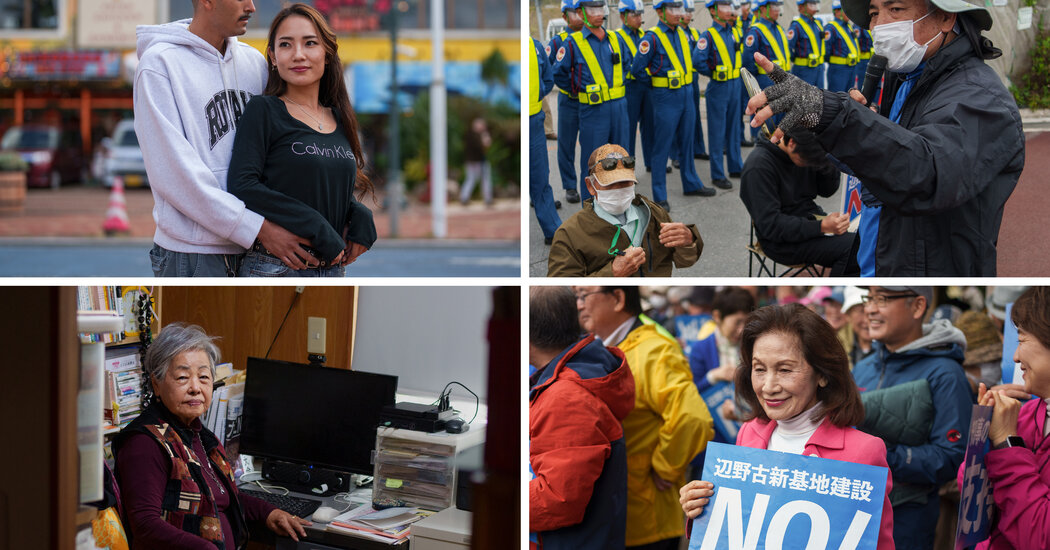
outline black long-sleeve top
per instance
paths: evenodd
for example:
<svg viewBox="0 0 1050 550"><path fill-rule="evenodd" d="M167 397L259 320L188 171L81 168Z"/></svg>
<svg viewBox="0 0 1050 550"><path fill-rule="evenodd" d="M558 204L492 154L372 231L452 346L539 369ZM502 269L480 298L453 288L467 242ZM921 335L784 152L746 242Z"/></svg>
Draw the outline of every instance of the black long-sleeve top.
<svg viewBox="0 0 1050 550"><path fill-rule="evenodd" d="M745 162L741 176L741 197L754 222L760 241L783 243L799 242L822 236L821 222L814 217L825 213L814 201L815 196L830 197L839 189L839 173L835 170L824 173L809 168L796 166L787 154L776 145L760 138L755 149Z"/></svg>
<svg viewBox="0 0 1050 550"><path fill-rule="evenodd" d="M290 115L283 101L277 97L260 95L250 99L239 121L228 178L228 191L244 201L248 208L301 237L308 239L325 260L333 260L345 247L348 240L370 248L377 238L371 211L354 199L353 192L356 176L356 159L340 123L334 132L326 134L316 131ZM345 240L341 234L348 223L349 231Z"/></svg>

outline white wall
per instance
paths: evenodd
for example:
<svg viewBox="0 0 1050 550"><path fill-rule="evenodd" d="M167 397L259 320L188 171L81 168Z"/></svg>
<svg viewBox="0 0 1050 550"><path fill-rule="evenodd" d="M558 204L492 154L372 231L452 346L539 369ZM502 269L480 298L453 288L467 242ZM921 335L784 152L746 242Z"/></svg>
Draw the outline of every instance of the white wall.
<svg viewBox="0 0 1050 550"><path fill-rule="evenodd" d="M483 403L486 399L488 344L486 337L487 322L491 312L491 287L359 287L356 337L352 368L356 370L398 375L398 393L407 391L431 395L435 399L447 383L454 380L462 383L478 394ZM452 386L455 401L474 399L458 386ZM470 406L465 412L468 420L473 410Z"/></svg>

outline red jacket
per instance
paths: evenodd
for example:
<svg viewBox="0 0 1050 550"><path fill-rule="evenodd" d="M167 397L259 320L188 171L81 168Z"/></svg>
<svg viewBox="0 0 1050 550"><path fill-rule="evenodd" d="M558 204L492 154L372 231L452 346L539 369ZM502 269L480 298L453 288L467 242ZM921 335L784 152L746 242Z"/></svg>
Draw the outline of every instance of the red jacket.
<svg viewBox="0 0 1050 550"><path fill-rule="evenodd" d="M805 446L805 455L888 468L885 443L881 439L852 428L837 427L825 418ZM776 425L776 421L763 422L756 419L744 424L738 434L736 445L753 448L766 449ZM895 548L893 538L893 517L889 497L892 487L892 476L888 472L877 547L880 550L891 550Z"/></svg>
<svg viewBox="0 0 1050 550"><path fill-rule="evenodd" d="M989 451L985 459L995 505L998 511L998 520L994 523L989 539L977 545L977 550L1003 550L1007 549L1030 550L1050 549L1050 437L1044 438L1043 433L1046 416L1046 401L1034 398L1023 405L1018 417L1017 433L1025 442L1025 448L1015 447ZM962 486L963 463L960 468L958 481Z"/></svg>
<svg viewBox="0 0 1050 550"><path fill-rule="evenodd" d="M586 548L623 548L626 528L626 452L621 421L634 406L634 378L622 352L616 348L606 348L591 335L565 351L532 377L530 393L530 467L534 476L529 485L529 523L531 548L582 550Z"/></svg>

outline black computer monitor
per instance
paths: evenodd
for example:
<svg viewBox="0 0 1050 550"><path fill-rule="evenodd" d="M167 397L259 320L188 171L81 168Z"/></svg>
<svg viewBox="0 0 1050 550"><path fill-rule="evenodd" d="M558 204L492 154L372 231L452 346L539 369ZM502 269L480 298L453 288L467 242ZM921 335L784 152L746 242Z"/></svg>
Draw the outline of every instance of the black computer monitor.
<svg viewBox="0 0 1050 550"><path fill-rule="evenodd" d="M239 450L249 455L365 475L372 475L371 453L374 449L381 410L385 406L394 404L398 378L395 376L248 357L243 407L243 419Z"/></svg>

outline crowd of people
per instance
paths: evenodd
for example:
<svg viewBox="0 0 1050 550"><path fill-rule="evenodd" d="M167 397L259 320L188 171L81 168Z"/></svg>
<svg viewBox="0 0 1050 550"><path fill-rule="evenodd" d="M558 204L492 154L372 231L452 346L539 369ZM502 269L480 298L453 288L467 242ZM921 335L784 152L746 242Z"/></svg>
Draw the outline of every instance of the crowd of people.
<svg viewBox="0 0 1050 550"><path fill-rule="evenodd" d="M1050 512L1049 415L1050 387L1050 289L1043 287L670 287L532 287L530 298L529 466L530 538L532 548L676 548L718 491L717 479L702 479L706 443L714 441L888 468L877 549L954 549L965 453L973 404L993 406L985 460L994 508L989 536L978 548L1050 549L1045 517ZM723 402L705 402L713 384L732 387L732 398ZM1019 368L1019 379L1001 367L1005 348ZM737 423L734 438L717 431L715 419Z"/></svg>
<svg viewBox="0 0 1050 550"><path fill-rule="evenodd" d="M798 14L785 29L779 22L783 4L778 0L706 0L711 26L693 28L694 0L653 0L657 24L643 30L643 0L619 0L620 28L614 29L603 0L561 0L562 16L568 29L552 36L546 45L532 39L530 86L530 198L547 245L554 245L561 220L550 176L545 139L557 138L557 172L565 202L604 209L603 196L624 198L624 193L587 184L597 162L616 158L631 170L638 160L651 176L650 202L667 213L672 210L666 175L678 169L684 198L714 196L715 188L732 189L737 178L760 245L773 260L786 265L813 264L828 267L833 275L894 276L995 276L998 233L1004 207L1024 166L1024 137L1016 103L985 61L1002 55L982 33L992 27L989 9L963 0L832 0L830 18L819 19L820 0L797 0ZM851 221L841 212L824 213L812 199L835 194L842 173L858 177L862 185L859 227L848 233ZM871 102L858 91L873 54L889 59ZM547 95L557 96L557 131L542 126L552 115ZM696 159L709 160L709 187L696 171ZM753 75L762 91L749 98L744 72ZM592 156L608 145L620 146L627 154ZM706 109L707 139L702 134L700 96ZM743 162L741 147L759 145Z"/></svg>

